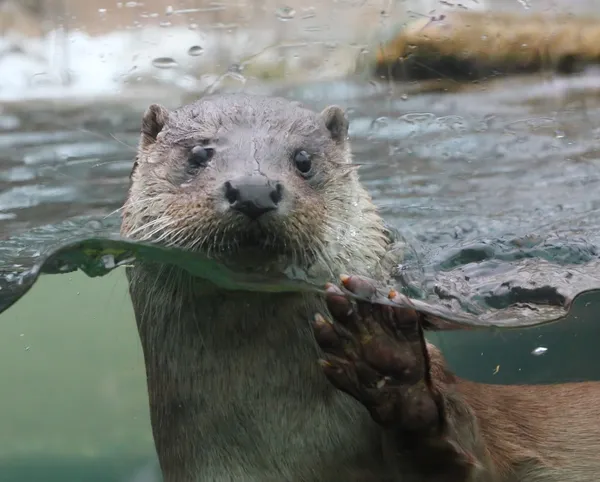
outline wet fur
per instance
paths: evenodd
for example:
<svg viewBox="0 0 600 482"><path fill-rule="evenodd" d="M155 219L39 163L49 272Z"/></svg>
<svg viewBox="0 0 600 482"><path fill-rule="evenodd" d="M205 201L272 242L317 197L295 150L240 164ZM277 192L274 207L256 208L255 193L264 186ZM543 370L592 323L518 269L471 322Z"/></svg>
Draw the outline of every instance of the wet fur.
<svg viewBox="0 0 600 482"><path fill-rule="evenodd" d="M338 108L318 115L284 100L234 95L209 98L170 113L159 106L152 106L145 117L140 146L128 199L124 208L123 233L140 240L150 240L191 250L200 250L229 262L244 262L235 256L239 247L248 241L259 249L278 250L300 265L321 265L334 273L348 264L348 260L373 266L379 262L387 243L381 221L369 197L359 183L355 166L350 163L349 145L346 138L347 122ZM231 211L217 209L222 197L219 187L235 173L241 172L261 174L276 180L283 178L289 205L293 203L283 222L270 222L261 233L249 240L243 236L254 236L249 222ZM196 176L186 174L183 167L188 149L200 141L219 139L216 143L217 156L209 168ZM293 149L299 146L314 154L317 172L310 183L296 174L289 158ZM333 120L332 129L342 129L341 133L328 130L326 125ZM340 248L334 255L330 246L334 243ZM186 188L180 187L184 181L190 181Z"/></svg>
<svg viewBox="0 0 600 482"><path fill-rule="evenodd" d="M450 419L454 421L458 429L455 435L462 445L468 447L476 454L478 466L473 468L469 481L480 482L594 482L599 480L600 460L598 453L600 446L600 383L589 382L548 385L512 386L479 384L458 378L449 372L442 356L436 348L429 344L428 349L432 355L432 376L441 392L448 402Z"/></svg>
<svg viewBox="0 0 600 482"><path fill-rule="evenodd" d="M447 421L453 439L477 456L475 467L461 480L443 472L430 477L414 461L386 453L385 433L362 405L329 383L316 362L320 355L309 322L314 313L327 311L324 299L313 295L268 294L222 291L175 268L144 263L128 269L130 291L145 359L153 435L165 482L371 482L468 482L587 482L596 481L598 406L598 386L594 384L547 387L508 387L481 385L461 380L448 371L437 349L431 346L431 377L447 408ZM287 260L306 269L327 272L332 278L345 271L385 281L394 261L386 256L391 248L382 221L352 166L345 118L339 108L331 107L318 114L282 99L237 95L209 97L172 112L154 104L144 115L140 145L123 214L122 235L200 251L237 265L266 270ZM286 183L285 218L266 223L262 233L220 207L219 186L233 174L241 172L259 173ZM185 171L186 152L198 142L216 140L216 155L209 168L193 174ZM312 150L318 171L310 182L298 176L289 162L290 152L298 147ZM435 457L443 453L427 447L424 456Z"/></svg>
<svg viewBox="0 0 600 482"><path fill-rule="evenodd" d="M369 480L382 469L379 431L360 405L333 388L324 378L316 361L319 355L307 320L325 305L317 296L253 294L218 291L177 269L145 265L129 270L130 289L146 363L152 426L165 482L210 481L308 481ZM273 223L269 227L275 238L263 237L260 248L282 254L305 268L318 267L333 276L352 267L353 272L389 271L390 267L381 265L388 241L383 224L350 163L346 121L338 107L317 114L281 99L237 95L208 98L170 113L158 106L151 106L144 118L140 148L124 213L122 231L125 236L201 250L226 261L244 262L245 220L217 210L219 186L235 172L262 170L266 175L284 180L291 203L284 223ZM191 189L179 187L185 180L181 168L187 148L202 139L220 138L213 168L198 174ZM310 184L298 176L289 160L291 147L311 149L319 170ZM262 264L251 258L254 269L262 269L273 260L267 257Z"/></svg>

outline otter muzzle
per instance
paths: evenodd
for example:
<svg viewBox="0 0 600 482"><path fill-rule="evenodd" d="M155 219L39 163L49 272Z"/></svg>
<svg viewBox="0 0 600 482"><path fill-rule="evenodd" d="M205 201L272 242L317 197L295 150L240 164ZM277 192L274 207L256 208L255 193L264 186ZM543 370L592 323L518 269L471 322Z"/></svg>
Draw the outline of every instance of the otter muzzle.
<svg viewBox="0 0 600 482"><path fill-rule="evenodd" d="M230 181L224 182L224 195L230 205L230 208L239 212L252 219L257 219L268 212L276 210L283 196L283 187L281 183L268 180L261 176L247 176Z"/></svg>

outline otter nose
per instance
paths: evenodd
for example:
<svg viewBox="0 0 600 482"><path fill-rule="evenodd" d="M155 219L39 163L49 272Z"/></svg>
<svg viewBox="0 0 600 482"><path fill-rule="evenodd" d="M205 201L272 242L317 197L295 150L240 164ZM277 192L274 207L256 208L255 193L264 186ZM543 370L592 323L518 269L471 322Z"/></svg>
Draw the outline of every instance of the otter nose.
<svg viewBox="0 0 600 482"><path fill-rule="evenodd" d="M249 176L230 181L225 182L224 187L225 196L231 208L240 212L252 219L256 219L266 213L277 209L278 205L282 198L283 188L282 183L270 181L263 177L255 176Z"/></svg>

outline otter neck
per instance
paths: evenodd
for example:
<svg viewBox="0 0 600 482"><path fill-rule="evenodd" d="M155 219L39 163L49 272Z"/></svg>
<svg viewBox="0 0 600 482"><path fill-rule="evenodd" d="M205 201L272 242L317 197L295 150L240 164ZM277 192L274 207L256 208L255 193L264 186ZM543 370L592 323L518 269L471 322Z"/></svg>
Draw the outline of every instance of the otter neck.
<svg viewBox="0 0 600 482"><path fill-rule="evenodd" d="M321 461L324 467L339 466L341 472L353 466L377 466L376 429L363 407L334 388L324 377L317 362L319 356L309 323L315 312L326 310L323 301L316 295L294 294L272 294L206 290L202 282L189 279L176 284L167 296L161 282L152 277L144 281L143 267L129 277L146 364L153 427L173 426L172 430L155 430L155 442L164 473L173 475L166 482L194 481L313 480L311 474ZM316 472L314 480L329 481ZM334 473L331 480L338 480L339 473ZM195 475L188 479L182 471Z"/></svg>

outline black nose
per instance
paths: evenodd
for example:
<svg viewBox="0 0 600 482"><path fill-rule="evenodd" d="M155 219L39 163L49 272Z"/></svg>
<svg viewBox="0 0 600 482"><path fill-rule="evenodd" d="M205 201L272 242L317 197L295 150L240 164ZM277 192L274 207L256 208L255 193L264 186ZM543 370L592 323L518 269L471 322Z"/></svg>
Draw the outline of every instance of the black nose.
<svg viewBox="0 0 600 482"><path fill-rule="evenodd" d="M282 198L283 190L282 183L270 181L262 176L248 176L225 182L224 187L225 197L230 204L231 208L240 212L252 219L256 219L266 213L277 209L278 205Z"/></svg>

